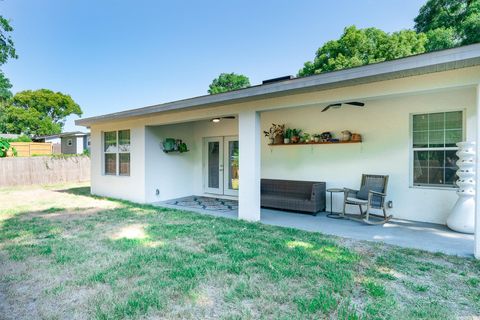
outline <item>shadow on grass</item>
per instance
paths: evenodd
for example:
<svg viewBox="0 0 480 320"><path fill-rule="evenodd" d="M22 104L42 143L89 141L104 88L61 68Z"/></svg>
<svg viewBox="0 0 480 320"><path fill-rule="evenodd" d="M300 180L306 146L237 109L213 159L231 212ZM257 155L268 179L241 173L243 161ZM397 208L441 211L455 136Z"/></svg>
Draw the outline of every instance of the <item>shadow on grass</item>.
<svg viewBox="0 0 480 320"><path fill-rule="evenodd" d="M77 187L65 189L56 190L57 192L83 196L92 196L91 193L91 187L87 186L83 187Z"/></svg>

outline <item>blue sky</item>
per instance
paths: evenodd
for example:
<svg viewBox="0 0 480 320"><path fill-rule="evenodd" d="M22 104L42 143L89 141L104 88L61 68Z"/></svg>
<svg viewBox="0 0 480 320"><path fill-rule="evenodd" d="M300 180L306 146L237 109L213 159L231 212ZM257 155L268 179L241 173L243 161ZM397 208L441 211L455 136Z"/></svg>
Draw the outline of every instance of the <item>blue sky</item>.
<svg viewBox="0 0 480 320"><path fill-rule="evenodd" d="M3 68L13 85L13 92L29 89L45 88L70 94L82 108L86 117L171 101L205 94L212 79L222 72L235 72L248 75L253 85L265 79L297 73L305 61L313 59L315 51L326 41L338 38L345 26L376 27L389 32L413 27L413 20L425 0L355 0L315 1L270 0L260 1L232 1L66 0L2 0L0 4L0 13L10 20L15 29L13 36L20 59L8 62ZM73 125L74 117L69 117L64 131L84 129Z"/></svg>

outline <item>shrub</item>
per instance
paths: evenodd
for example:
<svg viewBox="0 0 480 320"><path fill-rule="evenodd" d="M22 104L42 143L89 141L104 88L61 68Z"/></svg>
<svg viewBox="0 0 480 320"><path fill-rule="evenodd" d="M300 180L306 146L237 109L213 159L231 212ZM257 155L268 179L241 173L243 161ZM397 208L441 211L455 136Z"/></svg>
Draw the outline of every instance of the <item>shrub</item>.
<svg viewBox="0 0 480 320"><path fill-rule="evenodd" d="M0 139L0 158L6 157L8 153L9 149L10 151L11 149L13 156L17 156L17 152L15 148L11 147L10 142L7 140L9 139L1 138Z"/></svg>

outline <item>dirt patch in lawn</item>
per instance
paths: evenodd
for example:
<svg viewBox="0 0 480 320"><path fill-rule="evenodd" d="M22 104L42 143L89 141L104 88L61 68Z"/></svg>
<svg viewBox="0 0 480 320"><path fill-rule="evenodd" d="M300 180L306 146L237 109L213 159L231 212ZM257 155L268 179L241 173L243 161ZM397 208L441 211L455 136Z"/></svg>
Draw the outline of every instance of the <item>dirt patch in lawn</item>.
<svg viewBox="0 0 480 320"><path fill-rule="evenodd" d="M122 226L109 237L114 240L123 239L145 239L147 236L145 232L145 225L141 224L128 224L130 225L126 225Z"/></svg>

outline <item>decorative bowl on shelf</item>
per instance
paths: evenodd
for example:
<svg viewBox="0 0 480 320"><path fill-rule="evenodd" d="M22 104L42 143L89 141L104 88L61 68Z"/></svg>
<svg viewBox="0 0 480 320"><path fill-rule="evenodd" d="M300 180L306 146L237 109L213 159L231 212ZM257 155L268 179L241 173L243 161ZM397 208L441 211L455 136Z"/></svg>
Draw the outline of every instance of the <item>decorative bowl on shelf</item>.
<svg viewBox="0 0 480 320"><path fill-rule="evenodd" d="M163 142L163 151L167 152L174 151L176 143L175 144L175 139L171 138L166 138Z"/></svg>
<svg viewBox="0 0 480 320"><path fill-rule="evenodd" d="M362 140L362 136L360 134L356 133L352 133L351 136L351 141L356 142L361 142Z"/></svg>

